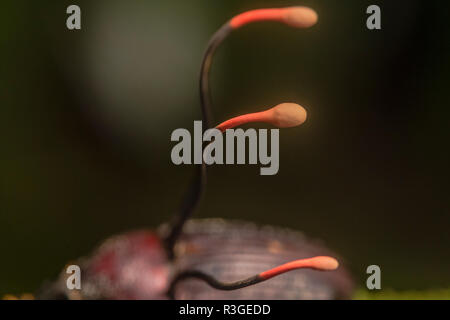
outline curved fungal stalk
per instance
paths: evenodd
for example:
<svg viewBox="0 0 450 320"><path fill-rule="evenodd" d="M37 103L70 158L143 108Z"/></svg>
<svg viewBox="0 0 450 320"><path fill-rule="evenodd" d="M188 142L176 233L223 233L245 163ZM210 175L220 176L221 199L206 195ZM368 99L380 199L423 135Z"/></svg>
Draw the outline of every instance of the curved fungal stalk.
<svg viewBox="0 0 450 320"><path fill-rule="evenodd" d="M242 13L234 17L222 26L212 37L208 45L203 58L200 77L200 93L201 103L204 125L208 128L212 128L212 105L210 96L209 79L209 75L213 57L216 50L232 31L251 23L265 21L275 21L280 22L292 27L299 28L308 28L316 24L318 20L318 15L312 8L297 6L295 7L260 9L252 10Z"/></svg>
<svg viewBox="0 0 450 320"><path fill-rule="evenodd" d="M198 279L204 281L213 288L220 290L230 291L239 289L260 283L287 272L299 269L311 269L321 271L331 271L336 270L339 266L338 261L334 258L326 256L319 256L311 258L296 260L276 267L242 280L226 283L227 282L222 282L207 274L200 271L190 270L179 273L174 277L169 290L169 296L173 299L174 297L176 285L182 281L188 279Z"/></svg>
<svg viewBox="0 0 450 320"><path fill-rule="evenodd" d="M318 15L313 9L306 7L287 7L285 8L276 8L251 10L240 14L234 17L223 25L212 37L209 42L203 57L200 73L199 85L200 91L200 98L204 130L212 128L212 105L210 96L209 77L211 67L214 54L216 50L232 31L240 28L250 23L264 21L277 21L296 28L307 28L313 26L318 21ZM185 223L195 210L201 198L206 185L206 165L203 163L197 166L194 179L190 186L187 194L178 213L175 217L165 238L165 244L169 257L174 258L173 249ZM245 116L237 117L219 125L219 127L226 131L227 126L234 126L245 123L252 122L267 122L279 127L286 127L301 124L306 118L306 112L302 113L300 109L290 115L290 112L283 111L285 107L281 108L281 117L275 116L279 109L263 113L249 114ZM304 117L303 121L298 121ZM287 113L288 117L284 117Z"/></svg>

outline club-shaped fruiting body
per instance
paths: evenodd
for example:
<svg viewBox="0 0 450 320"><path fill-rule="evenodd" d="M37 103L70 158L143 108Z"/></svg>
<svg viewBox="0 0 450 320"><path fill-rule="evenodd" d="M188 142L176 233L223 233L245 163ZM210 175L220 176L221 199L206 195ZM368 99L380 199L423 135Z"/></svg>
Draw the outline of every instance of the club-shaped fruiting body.
<svg viewBox="0 0 450 320"><path fill-rule="evenodd" d="M285 128L298 126L305 122L307 117L307 113L305 109L299 105L294 103L282 103L270 109L260 112L247 114L232 118L216 126L217 129L223 131L245 124L249 123L262 122L270 124L278 128Z"/></svg>

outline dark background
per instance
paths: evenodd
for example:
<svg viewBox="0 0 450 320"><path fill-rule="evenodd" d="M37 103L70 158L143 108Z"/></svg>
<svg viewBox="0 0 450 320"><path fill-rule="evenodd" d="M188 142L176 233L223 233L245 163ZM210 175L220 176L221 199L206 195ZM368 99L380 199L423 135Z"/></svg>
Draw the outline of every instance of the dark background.
<svg viewBox="0 0 450 320"><path fill-rule="evenodd" d="M285 101L296 101L308 110L308 121L301 127L280 131L280 170L277 176L259 176L259 166L218 166L211 168L206 196L196 217L236 218L294 228L323 241L343 256L362 288L365 283L367 265L376 264L382 268L382 288L405 289L448 288L450 283L449 188L449 106L450 40L449 4L445 1L335 1L327 0L295 1L15 1L0 2L0 146L0 294L32 292L46 279L54 277L68 261L86 254L108 235L136 228L155 228L173 215L190 179L193 167L172 165L170 158L172 130L182 127L192 130L193 120L200 119L197 79L202 53L211 34L230 17L248 9L308 4L319 13L319 24L308 30L298 30L274 23L253 24L233 34L220 49L213 67L212 84L216 122L244 112L258 111ZM382 8L382 31L369 31L366 27L366 7L374 3ZM69 31L66 27L66 7L77 3L82 9L82 31Z"/></svg>

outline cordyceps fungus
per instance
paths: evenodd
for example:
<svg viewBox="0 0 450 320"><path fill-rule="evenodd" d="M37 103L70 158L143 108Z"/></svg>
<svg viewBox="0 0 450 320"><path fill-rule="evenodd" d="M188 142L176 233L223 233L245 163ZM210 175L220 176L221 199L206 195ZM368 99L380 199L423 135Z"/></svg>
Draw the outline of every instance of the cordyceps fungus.
<svg viewBox="0 0 450 320"><path fill-rule="evenodd" d="M179 273L172 282L169 291L169 296L174 297L174 291L178 283L183 280L191 278L194 278L202 280L215 289L229 291L243 288L260 283L287 272L298 269L312 269L320 271L332 271L337 269L339 265L338 261L336 259L326 256L320 256L311 258L292 261L250 277L243 280L227 283L219 281L213 277L203 272L190 270Z"/></svg>
<svg viewBox="0 0 450 320"><path fill-rule="evenodd" d="M341 268L331 252L319 244L309 240L299 233L291 230L272 227L262 228L243 222L228 222L216 219L198 220L188 220L197 206L206 183L206 165L203 161L196 169L194 179L181 206L173 221L154 232L149 230L131 232L108 239L89 257L79 261L83 274L83 285L80 291L69 291L66 286L67 273L63 271L58 281L44 288L37 298L102 299L272 299L340 299L350 297L353 285L345 269ZM317 22L317 15L314 10L304 7L285 8L252 10L238 15L227 22L214 34L207 47L201 67L200 80L200 96L204 130L216 128L222 132L247 123L262 122L281 128L298 126L305 121L307 115L304 108L295 103L283 103L267 110L238 116L213 126L209 82L209 75L214 52L230 32L255 21L276 21L298 28L309 28ZM288 272L298 269L313 269L296 272Z"/></svg>
<svg viewBox="0 0 450 320"><path fill-rule="evenodd" d="M233 18L219 29L212 37L205 53L201 69L200 82L200 94L203 117L203 121L207 128L211 128L212 111L209 84L209 75L213 56L217 48L230 32L250 23L260 21L278 21L297 28L307 28L316 24L318 17L315 11L306 7L289 7L287 8L261 9L245 12ZM336 259L329 257L322 256L312 258L296 260L240 281L228 283L221 282L209 275L200 271L190 270L179 273L173 280L169 293L172 298L177 283L182 280L190 278L196 278L207 282L211 287L221 290L235 290L259 283L286 272L297 269L308 268L324 271L331 271L337 269L339 265ZM221 123L214 127L222 132L244 124L259 122L270 124L279 128L295 127L305 122L307 117L307 112L303 107L295 103L283 103L267 110L238 116ZM206 169L203 162L197 173L197 177L192 185L189 202L185 216L179 216L173 225L172 233L165 239L170 253L173 248L174 240L181 231L182 226L199 199L206 180Z"/></svg>
<svg viewBox="0 0 450 320"><path fill-rule="evenodd" d="M308 28L316 24L318 20L318 15L313 9L306 7L296 6L294 7L260 9L252 10L239 14L227 22L213 35L208 44L203 57L200 73L199 85L200 91L200 98L203 121L203 127L206 129L213 128L212 119L212 106L209 82L209 78L213 57L218 47L227 37L231 32L253 22L268 21L273 21L280 22L295 28ZM265 112L246 115L231 119L218 125L217 128L221 130L227 130L227 126L236 123L233 127L242 124L250 122L268 122L279 127L286 127L282 124L294 124L289 126L294 126L303 123L306 119L306 111L298 105L291 103L279 105ZM195 177L182 204L179 215L175 216L171 230L166 239L165 243L170 256L173 256L173 247L185 223L197 206L206 184L206 165L204 164L197 166Z"/></svg>
<svg viewBox="0 0 450 320"><path fill-rule="evenodd" d="M306 120L307 114L305 109L299 105L294 103L283 103L264 111L238 116L221 123L215 127L223 132L223 131L248 123L253 123L258 122L267 123L279 128L283 128L294 127L302 124Z"/></svg>
<svg viewBox="0 0 450 320"><path fill-rule="evenodd" d="M212 127L211 119L212 115L209 85L209 75L213 57L216 50L223 41L232 31L250 23L262 21L275 21L283 23L296 28L308 28L317 23L318 17L317 13L313 9L306 7L288 7L286 8L258 9L245 12L236 16L222 26L212 37L205 52L201 68L200 79L200 95L203 119L205 125L208 129Z"/></svg>

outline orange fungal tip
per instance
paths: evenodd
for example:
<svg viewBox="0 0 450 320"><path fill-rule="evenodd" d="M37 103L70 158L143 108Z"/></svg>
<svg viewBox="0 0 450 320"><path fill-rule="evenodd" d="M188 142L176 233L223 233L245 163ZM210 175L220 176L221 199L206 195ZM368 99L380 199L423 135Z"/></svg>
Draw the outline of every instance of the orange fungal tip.
<svg viewBox="0 0 450 320"><path fill-rule="evenodd" d="M312 9L307 7L290 7L285 9L283 17L283 21L287 24L293 27L300 28L308 28L316 24L318 20L318 16L316 12Z"/></svg>
<svg viewBox="0 0 450 320"><path fill-rule="evenodd" d="M283 103L276 106L269 110L270 114L269 122L277 127L281 128L294 127L302 124L306 121L307 113L305 109L299 105L294 103Z"/></svg>
<svg viewBox="0 0 450 320"><path fill-rule="evenodd" d="M339 262L334 258L326 256L323 256L319 257L311 258L314 259L313 263L315 267L313 268L320 270L327 271L331 271L336 270L339 266Z"/></svg>

